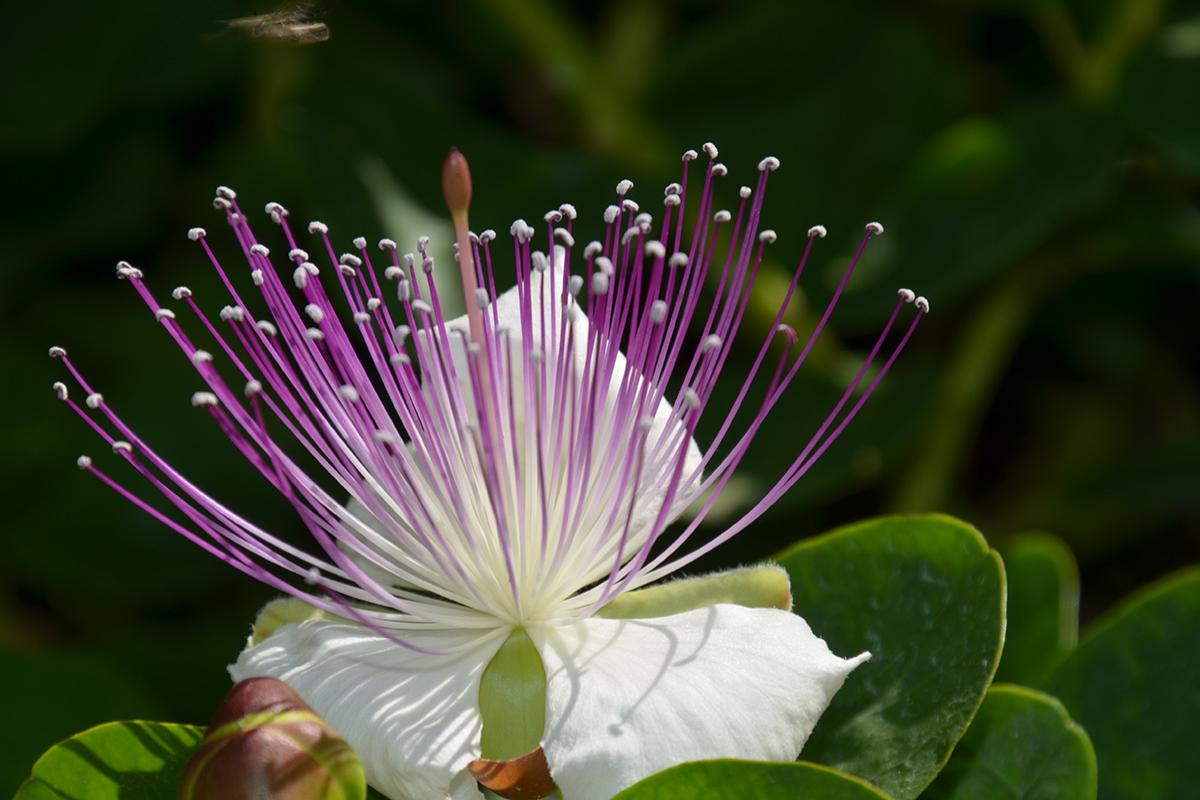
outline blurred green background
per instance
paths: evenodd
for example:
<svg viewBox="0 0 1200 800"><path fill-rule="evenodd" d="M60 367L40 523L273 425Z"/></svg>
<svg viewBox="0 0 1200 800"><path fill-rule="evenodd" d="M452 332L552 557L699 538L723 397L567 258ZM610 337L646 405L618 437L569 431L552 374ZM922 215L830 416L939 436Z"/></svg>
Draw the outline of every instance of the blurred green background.
<svg viewBox="0 0 1200 800"><path fill-rule="evenodd" d="M1145 0L926 0L922 2L657 2L559 3L518 0L440 3L330 2L313 12L333 33L329 41L297 47L227 29L224 20L274 9L244 2L130 3L31 3L6 9L0 44L5 77L0 114L0 298L5 514L0 605L0 693L7 722L0 736L0 791L24 778L34 757L53 741L104 719L141 717L205 722L228 684L223 667L237 654L255 610L272 595L208 558L76 471L78 453L112 459L48 388L61 374L45 348L63 344L140 432L212 492L272 530L296 530L297 522L187 399L197 386L189 368L112 267L122 257L142 267L160 295L185 282L212 311L220 305L211 273L183 232L207 224L218 249L233 256L233 241L208 203L216 183L232 184L255 214L268 199L284 202L297 220L324 219L345 248L353 235L407 240L438 227L422 215L441 212L439 162L450 144L469 153L475 174L474 227L499 229L569 200L581 209L580 242L594 237L617 178L634 178L636 198L654 208L684 149L713 139L729 167L727 199L767 153L784 162L771 185L765 223L780 232L762 300L741 341L749 351L769 321L776 289L815 222L830 226L793 321L803 330L813 322L805 304L822 304L867 220L886 224L835 316L834 330L759 443L738 489L746 498L790 461L847 379L902 284L930 296L934 312L864 415L782 504L704 567L758 559L803 536L882 511L950 511L976 524L994 541L1035 528L1064 536L1081 560L1084 617L1093 616L1134 586L1200 556L1200 336L1195 335L1200 283L1200 3Z"/></svg>

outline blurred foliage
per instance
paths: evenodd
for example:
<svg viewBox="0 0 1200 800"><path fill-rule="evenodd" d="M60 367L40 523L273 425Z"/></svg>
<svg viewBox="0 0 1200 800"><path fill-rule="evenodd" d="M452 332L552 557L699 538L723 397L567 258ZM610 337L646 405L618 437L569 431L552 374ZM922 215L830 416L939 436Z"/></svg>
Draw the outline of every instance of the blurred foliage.
<svg viewBox="0 0 1200 800"><path fill-rule="evenodd" d="M187 406L192 374L111 266L121 257L140 265L160 293L186 282L204 303L219 304L215 279L183 234L190 225L216 223L207 200L217 182L236 186L251 208L279 199L300 219L325 219L337 237L397 235L395 192L436 214L440 208L439 160L452 143L470 154L476 181L475 226L500 228L567 200L580 207L585 242L619 177L633 177L643 200L675 177L680 151L712 138L731 170L727 196L768 152L785 164L772 182L765 223L781 232L764 286L777 285L813 222L829 225L792 321L802 329L824 302L864 221L881 218L889 232L871 250L799 384L751 452L746 477L769 482L804 445L795 435L818 424L882 320L896 285L912 285L932 298L934 313L868 410L781 506L700 567L759 559L799 538L879 510L954 511L993 537L1035 528L1058 532L1080 559L1085 619L1145 580L1200 557L1200 346L1194 308L1200 281L1200 106L1187 100L1200 82L1200 4L1194 0L948 0L825 3L488 0L439 4L331 1L318 12L333 34L327 42L293 47L227 30L224 20L273 9L249 2L163 3L133 0L120 4L28 4L7 10L0 45L6 75L0 114L0 326L0 365L15 379L3 396L1 478L7 504L0 618L5 707L38 724L0 754L0 786L16 784L47 744L111 716L207 720L227 685L224 671L268 592L215 563L73 469L76 454L103 449L47 390L59 374L45 347L61 343L145 436L209 490L273 531L297 527L289 509L240 468L235 451ZM747 351L775 309L765 301L747 327Z"/></svg>

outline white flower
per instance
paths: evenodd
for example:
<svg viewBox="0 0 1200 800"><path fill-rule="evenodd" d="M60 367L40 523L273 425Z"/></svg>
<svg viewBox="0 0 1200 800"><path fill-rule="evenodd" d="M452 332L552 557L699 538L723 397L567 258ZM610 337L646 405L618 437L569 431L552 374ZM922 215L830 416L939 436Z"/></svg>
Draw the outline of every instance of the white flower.
<svg viewBox="0 0 1200 800"><path fill-rule="evenodd" d="M82 457L79 465L217 557L303 602L269 606L250 645L229 669L235 679L267 675L289 682L359 753L371 784L396 800L481 797L469 766L482 756L481 676L511 636L527 635L544 669L544 727L540 741L550 773L567 800L606 799L645 776L683 761L710 757L793 760L847 674L868 655L842 660L793 612L783 572L760 569L755 579L776 589L772 600L681 600L683 582L638 593L743 530L810 468L866 401L927 310L927 303L904 291L862 370L823 425L766 495L725 531L700 543L692 538L821 331L863 250L862 245L807 344L793 357L798 340L781 319L812 246L825 229L813 227L771 336L760 347L734 405L716 409L715 433L704 447L693 438L732 347L771 232L758 230L763 196L776 159L763 160L756 189L743 189L736 213L714 210L714 184L725 168L712 160L703 173L695 225L685 225L690 150L681 183L668 186L661 223L642 213L622 181L598 243L575 245L575 208L552 210L540 232L520 219L511 227L518 285L494 297L492 231L472 235L465 224L471 186L463 159L452 153L446 175L469 311L459 319L444 319L423 240L413 255L401 256L390 239L379 242L388 263L377 267L361 237L339 258L323 223L310 223L317 256L299 248L282 205L266 206L288 242L286 261L258 242L232 191L221 188L215 201L235 231L266 314L255 316L197 228L188 234L204 248L234 298L218 316L231 330L221 333L184 286L173 293L200 322L190 335L178 315L159 305L135 267L119 267L207 384L192 402L207 411L268 482L292 502L318 545L316 553L297 548L227 509L165 462L94 392L61 348L53 349L88 395L86 409L55 388L176 511L159 511ZM855 395L905 304L916 299L918 311L866 389ZM739 435L733 425L749 396L762 398ZM199 331L216 341L203 351L190 338ZM681 531L670 527L688 508L694 511ZM736 579L709 579L707 589L735 584ZM775 336L784 344L782 356L768 356ZM325 293L339 283L344 302ZM861 242L883 231L873 222ZM232 369L245 389L228 384Z"/></svg>

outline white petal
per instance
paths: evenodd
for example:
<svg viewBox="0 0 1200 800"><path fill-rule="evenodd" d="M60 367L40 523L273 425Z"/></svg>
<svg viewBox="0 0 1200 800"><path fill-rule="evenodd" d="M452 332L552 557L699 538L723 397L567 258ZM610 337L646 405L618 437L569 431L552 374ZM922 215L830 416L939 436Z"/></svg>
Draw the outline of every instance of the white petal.
<svg viewBox="0 0 1200 800"><path fill-rule="evenodd" d="M556 245L550 268L543 272L533 271L530 275L533 319L531 343L523 342L519 287L514 286L500 295L484 313L490 318L495 307L499 329L506 329L515 371L514 406L518 430L524 430L523 380L518 376L524 347L543 349L541 315L544 309L547 332L558 329L550 322L560 319L565 249ZM654 480L649 476L643 481L630 523L630 534L625 560L631 559L648 536L665 496L669 473ZM576 376L583 376L587 364L590 323L583 309L568 326L571 332L572 362ZM646 440L652 451L655 443L665 434L669 437L678 435L679 419L665 395L654 410ZM475 418L474 402L463 336L450 334L450 351L460 387L471 417ZM615 408L625 377L627 359L622 351L615 356L605 398L610 412ZM701 462L702 454L695 440L689 437L683 472L685 478L693 474ZM675 520L695 498L695 492L686 492L676 497L666 522ZM469 335L469 319L465 315L446 321L447 329ZM609 560L599 570L582 577L579 582L585 584L607 573L612 564ZM640 386L639 376L625 388L636 394ZM598 447L594 457L598 467L605 454L604 447ZM547 392L553 395L557 379L552 371ZM553 353L546 353L547 363L558 363ZM418 330L417 335L424 343L427 333Z"/></svg>
<svg viewBox="0 0 1200 800"><path fill-rule="evenodd" d="M236 681L266 675L285 681L351 745L362 760L369 783L393 800L424 800L481 798L465 767L480 754L481 720L478 705L479 677L504 640L504 631L498 631L485 641L449 656L426 655L401 647L360 625L320 620L285 625L260 644L244 651L228 670ZM432 631L415 633L404 631L405 639L423 647L449 650L467 644L481 632Z"/></svg>
<svg viewBox="0 0 1200 800"><path fill-rule="evenodd" d="M563 627L530 630L543 658L547 675L547 725L543 745L553 777L570 800L604 800L649 775L684 761L726 757L794 761L819 718L851 670L870 656L866 653L849 660L836 657L800 617L785 611L723 604L647 621L592 618Z"/></svg>

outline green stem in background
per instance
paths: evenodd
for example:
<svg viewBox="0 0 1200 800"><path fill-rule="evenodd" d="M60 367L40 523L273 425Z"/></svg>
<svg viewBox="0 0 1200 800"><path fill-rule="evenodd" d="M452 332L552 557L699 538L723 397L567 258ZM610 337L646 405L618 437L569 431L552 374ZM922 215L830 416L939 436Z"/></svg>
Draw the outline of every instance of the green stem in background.
<svg viewBox="0 0 1200 800"><path fill-rule="evenodd" d="M1090 47L1083 42L1070 15L1061 2L1049 2L1036 5L1031 14L1033 24L1041 36L1048 51L1069 84L1082 99L1091 102L1103 102L1117 89L1121 71L1130 56L1158 26L1166 0L1120 0L1113 8L1095 44Z"/></svg>
<svg viewBox="0 0 1200 800"><path fill-rule="evenodd" d="M548 77L557 82L560 96L574 110L579 134L588 145L641 171L658 170L670 154L662 136L653 126L643 122L637 109L634 89L619 80L626 70L610 70L583 35L561 11L558 5L542 0L484 0L481 4L491 8L494 18ZM622 38L622 57L638 59L628 51L631 46L639 46L652 50L658 45L656 36Z"/></svg>
<svg viewBox="0 0 1200 800"><path fill-rule="evenodd" d="M930 417L937 429L937 434L923 437L925 444L916 452L894 495L891 507L898 512L922 512L945 507L968 448L974 440L991 397L1009 362L1041 293L1044 262L1037 261L1011 274L1007 280L989 291L986 302L974 316L946 370L936 410Z"/></svg>

